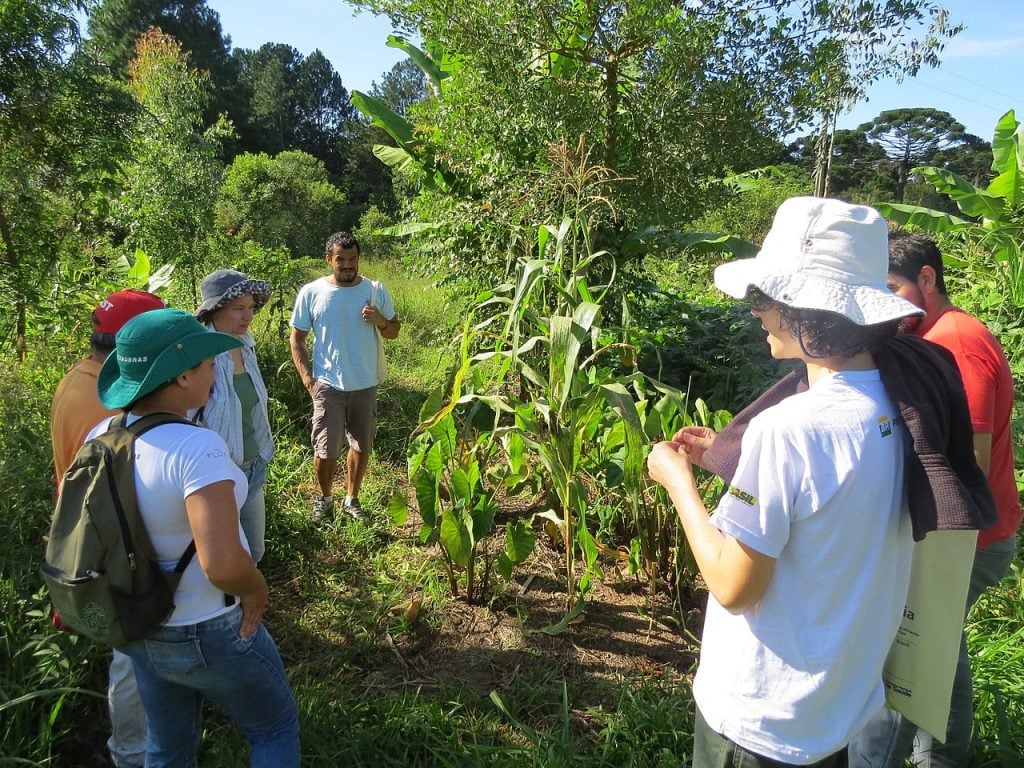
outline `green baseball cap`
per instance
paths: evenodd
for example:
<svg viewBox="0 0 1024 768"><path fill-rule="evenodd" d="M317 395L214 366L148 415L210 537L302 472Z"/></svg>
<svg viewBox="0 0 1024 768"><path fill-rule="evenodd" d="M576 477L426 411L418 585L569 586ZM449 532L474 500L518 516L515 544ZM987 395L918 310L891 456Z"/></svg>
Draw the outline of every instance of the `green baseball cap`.
<svg viewBox="0 0 1024 768"><path fill-rule="evenodd" d="M116 348L107 358L100 371L97 384L100 402L109 409L124 408L207 359L231 349L243 346L240 340L231 335L209 331L188 312L178 309L158 309L140 314L128 321L116 335Z"/></svg>

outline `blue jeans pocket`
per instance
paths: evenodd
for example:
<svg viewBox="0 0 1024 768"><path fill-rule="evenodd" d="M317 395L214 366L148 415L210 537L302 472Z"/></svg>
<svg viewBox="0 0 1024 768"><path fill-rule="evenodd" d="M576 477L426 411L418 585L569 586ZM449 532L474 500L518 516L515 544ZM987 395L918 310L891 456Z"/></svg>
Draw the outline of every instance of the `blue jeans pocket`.
<svg viewBox="0 0 1024 768"><path fill-rule="evenodd" d="M229 614L230 628L233 638L233 644L234 648L238 653L243 654L248 653L255 644L262 625L259 625L255 631L247 638L241 638L240 631L242 620L242 609L236 609Z"/></svg>
<svg viewBox="0 0 1024 768"><path fill-rule="evenodd" d="M166 675L180 675L189 673L208 666L202 653L199 641L195 637L173 642L156 640L144 640L147 656L157 672Z"/></svg>

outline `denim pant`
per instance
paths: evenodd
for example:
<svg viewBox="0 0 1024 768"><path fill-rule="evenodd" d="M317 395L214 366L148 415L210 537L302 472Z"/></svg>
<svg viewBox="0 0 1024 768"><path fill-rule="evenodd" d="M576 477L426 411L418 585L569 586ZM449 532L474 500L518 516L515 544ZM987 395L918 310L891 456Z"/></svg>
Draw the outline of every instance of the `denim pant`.
<svg viewBox="0 0 1024 768"><path fill-rule="evenodd" d="M240 522L250 548L250 553L254 562L259 563L265 552L266 507L264 487L267 476L267 464L262 458L258 456L242 468L248 480L248 494L240 510Z"/></svg>
<svg viewBox="0 0 1024 768"><path fill-rule="evenodd" d="M115 649L112 656L109 670L108 703L112 729L107 745L115 768L140 768L144 762L147 739L147 731L145 715L139 696L133 664L130 658L123 653Z"/></svg>
<svg viewBox="0 0 1024 768"><path fill-rule="evenodd" d="M790 765L749 751L736 744L726 737L714 731L707 723L699 708L695 707L694 747L691 768L786 768ZM847 756L845 748L814 764L809 768L845 768L847 764Z"/></svg>
<svg viewBox="0 0 1024 768"><path fill-rule="evenodd" d="M966 635L962 634L958 659L953 683L950 714L945 744L941 744L898 713L885 706L852 741L849 748L851 768L901 768L913 750L913 763L924 768L959 768L967 764L973 723L973 689ZM967 613L987 588L998 583L1008 572L1014 556L1015 538L1011 537L976 552L971 574L966 607Z"/></svg>
<svg viewBox="0 0 1024 768"><path fill-rule="evenodd" d="M149 728L145 768L190 768L194 766L202 732L202 700L210 699L244 730L251 747L250 762L251 768L297 768L300 759L299 730L296 706L277 648L263 624L250 638L243 640L238 635L242 612L239 605L223 615L194 625L159 628L152 636L121 648L133 660L140 694L146 712Z"/></svg>

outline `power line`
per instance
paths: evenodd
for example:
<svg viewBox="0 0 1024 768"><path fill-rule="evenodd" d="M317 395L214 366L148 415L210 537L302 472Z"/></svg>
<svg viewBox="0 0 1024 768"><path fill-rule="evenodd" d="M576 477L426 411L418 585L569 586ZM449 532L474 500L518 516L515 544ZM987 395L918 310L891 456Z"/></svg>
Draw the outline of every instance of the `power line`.
<svg viewBox="0 0 1024 768"><path fill-rule="evenodd" d="M940 68L934 71L937 73L943 73L951 75L971 84L989 91L1002 97L1018 103L1024 100L1001 92L988 86L949 70Z"/></svg>
<svg viewBox="0 0 1024 768"><path fill-rule="evenodd" d="M971 103L1002 115L1006 110L983 103L951 91L926 83L918 79L917 84L955 98Z"/></svg>

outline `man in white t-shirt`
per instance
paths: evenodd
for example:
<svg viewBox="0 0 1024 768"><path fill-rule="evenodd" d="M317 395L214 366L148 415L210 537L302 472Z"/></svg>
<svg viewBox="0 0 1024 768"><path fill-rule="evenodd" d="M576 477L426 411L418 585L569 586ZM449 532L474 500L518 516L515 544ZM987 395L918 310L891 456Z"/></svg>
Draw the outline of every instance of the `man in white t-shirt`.
<svg viewBox="0 0 1024 768"><path fill-rule="evenodd" d="M379 380L377 363L379 338L393 339L398 336L401 326L388 291L382 284L359 274L359 242L348 233L338 232L326 241L325 256L332 273L303 286L298 292L291 320L290 348L293 362L313 402L312 437L315 473L320 493L313 506L314 521L333 514L334 505L332 485L344 442L348 443L345 510L350 517L359 518L363 514L358 496L367 466L376 426L376 396ZM307 337L312 330L314 336L312 362L307 347Z"/></svg>

